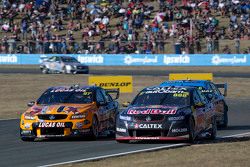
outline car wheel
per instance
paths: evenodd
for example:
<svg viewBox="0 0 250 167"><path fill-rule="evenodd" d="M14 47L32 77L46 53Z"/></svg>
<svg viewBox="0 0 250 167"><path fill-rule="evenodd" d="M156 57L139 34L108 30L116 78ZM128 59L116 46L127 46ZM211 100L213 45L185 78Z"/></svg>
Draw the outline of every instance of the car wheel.
<svg viewBox="0 0 250 167"><path fill-rule="evenodd" d="M97 139L99 134L98 127L98 121L96 117L94 115L92 122L91 133L91 137L90 135L91 139L96 140Z"/></svg>
<svg viewBox="0 0 250 167"><path fill-rule="evenodd" d="M188 139L190 143L193 143L195 140L195 132L194 127L195 127L193 118L190 118L189 120L189 124L188 128L189 132L189 139Z"/></svg>
<svg viewBox="0 0 250 167"><path fill-rule="evenodd" d="M49 71L45 66L42 70L43 75L44 74L48 74L49 72Z"/></svg>
<svg viewBox="0 0 250 167"><path fill-rule="evenodd" d="M115 140L119 143L129 143L131 141L127 140Z"/></svg>
<svg viewBox="0 0 250 167"><path fill-rule="evenodd" d="M228 110L227 112L226 107L224 107L225 109L224 108L223 122L222 127L225 128L228 126Z"/></svg>
<svg viewBox="0 0 250 167"><path fill-rule="evenodd" d="M65 74L67 74L67 71L65 65L62 69L62 73Z"/></svg>
<svg viewBox="0 0 250 167"><path fill-rule="evenodd" d="M216 138L217 132L217 128L216 117L213 117L212 120L212 128L210 130L210 134L209 138L210 140L214 140Z"/></svg>

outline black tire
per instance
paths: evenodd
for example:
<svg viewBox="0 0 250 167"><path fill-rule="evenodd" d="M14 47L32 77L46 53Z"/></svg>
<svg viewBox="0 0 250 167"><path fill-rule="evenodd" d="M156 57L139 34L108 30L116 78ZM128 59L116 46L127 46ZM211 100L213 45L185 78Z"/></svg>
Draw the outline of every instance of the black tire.
<svg viewBox="0 0 250 167"><path fill-rule="evenodd" d="M92 122L91 132L90 137L92 140L96 140L97 139L99 134L98 127L98 121L96 117L97 116L94 116Z"/></svg>
<svg viewBox="0 0 250 167"><path fill-rule="evenodd" d="M44 74L48 74L49 72L49 70L45 67L43 68L42 69L42 73Z"/></svg>
<svg viewBox="0 0 250 167"><path fill-rule="evenodd" d="M119 143L129 143L131 141L127 140L115 140Z"/></svg>
<svg viewBox="0 0 250 167"><path fill-rule="evenodd" d="M62 69L62 73L65 74L67 74L67 71L65 65Z"/></svg>
<svg viewBox="0 0 250 167"><path fill-rule="evenodd" d="M227 112L226 107L223 108L225 108L224 111L223 120L223 124L221 125L224 129L225 128L228 126L228 110Z"/></svg>
<svg viewBox="0 0 250 167"><path fill-rule="evenodd" d="M21 137L21 140L24 141L34 141L35 139L36 138L26 137Z"/></svg>
<svg viewBox="0 0 250 167"><path fill-rule="evenodd" d="M213 117L212 120L212 127L209 132L210 134L209 138L207 139L214 140L216 138L217 134L217 126L216 117Z"/></svg>
<svg viewBox="0 0 250 167"><path fill-rule="evenodd" d="M191 117L189 120L189 124L188 128L189 132L189 136L188 140L190 143L194 143L195 139L195 132L194 127L195 127L193 118Z"/></svg>

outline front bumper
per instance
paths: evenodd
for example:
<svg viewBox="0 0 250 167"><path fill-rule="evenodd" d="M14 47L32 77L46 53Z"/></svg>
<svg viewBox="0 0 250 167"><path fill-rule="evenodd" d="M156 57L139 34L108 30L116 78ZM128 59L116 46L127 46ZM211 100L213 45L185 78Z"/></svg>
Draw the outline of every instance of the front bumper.
<svg viewBox="0 0 250 167"><path fill-rule="evenodd" d="M116 140L188 140L189 135L188 118L189 117L185 117L183 120L173 121L167 121L168 118L165 118L164 120L156 122L140 122L126 121L118 119L117 121L116 132Z"/></svg>
<svg viewBox="0 0 250 167"><path fill-rule="evenodd" d="M30 138L48 138L67 137L81 137L90 133L91 123L90 121L82 121L78 120L80 121L68 122L58 122L54 121L54 122L45 121L41 122L21 121L20 128L20 135L21 137Z"/></svg>

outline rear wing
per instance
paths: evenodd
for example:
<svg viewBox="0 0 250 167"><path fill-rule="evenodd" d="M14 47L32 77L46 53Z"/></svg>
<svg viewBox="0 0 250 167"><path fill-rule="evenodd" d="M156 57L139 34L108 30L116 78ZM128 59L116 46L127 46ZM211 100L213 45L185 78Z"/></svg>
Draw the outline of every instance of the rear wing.
<svg viewBox="0 0 250 167"><path fill-rule="evenodd" d="M223 96L227 96L227 90L228 86L227 88L227 83L223 83L225 84L215 84L215 86L219 89L224 89L224 91Z"/></svg>
<svg viewBox="0 0 250 167"><path fill-rule="evenodd" d="M172 81L177 80L207 80L212 81L213 79L213 73L171 73L169 74L169 78L170 82L172 79Z"/></svg>
<svg viewBox="0 0 250 167"><path fill-rule="evenodd" d="M120 93L120 89L118 88L114 89L105 89L105 91L114 99L112 100L117 100L119 97Z"/></svg>

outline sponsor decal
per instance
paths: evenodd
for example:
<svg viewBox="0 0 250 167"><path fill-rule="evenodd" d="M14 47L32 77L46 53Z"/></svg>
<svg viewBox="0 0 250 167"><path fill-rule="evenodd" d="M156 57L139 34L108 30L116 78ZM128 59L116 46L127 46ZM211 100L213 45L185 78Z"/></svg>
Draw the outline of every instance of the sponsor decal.
<svg viewBox="0 0 250 167"><path fill-rule="evenodd" d="M156 87L152 88L148 88L143 92L146 94L161 93L173 93L175 94L188 93L186 88L182 87Z"/></svg>
<svg viewBox="0 0 250 167"><path fill-rule="evenodd" d="M124 116L120 115L119 117L121 120L130 121L131 121L131 117L129 116Z"/></svg>
<svg viewBox="0 0 250 167"><path fill-rule="evenodd" d="M188 131L187 128L178 128L170 130L174 133L176 133L187 132Z"/></svg>
<svg viewBox="0 0 250 167"><path fill-rule="evenodd" d="M78 61L82 63L93 64L103 64L104 62L104 57L101 55L96 55L86 56L82 56L78 55L77 60L78 58Z"/></svg>
<svg viewBox="0 0 250 167"><path fill-rule="evenodd" d="M184 120L185 118L185 116L180 116L176 117L169 117L168 119L169 121L173 121Z"/></svg>
<svg viewBox="0 0 250 167"><path fill-rule="evenodd" d="M18 59L16 55L3 55L5 56L0 56L0 63L17 63L18 61Z"/></svg>
<svg viewBox="0 0 250 167"><path fill-rule="evenodd" d="M138 110L134 109L129 109L127 112L127 114L133 115L142 114L160 114L167 115L176 114L176 110L174 109L169 110L153 109Z"/></svg>
<svg viewBox="0 0 250 167"><path fill-rule="evenodd" d="M190 62L190 57L186 55L174 56L170 56L164 55L164 59L163 60L164 64L168 65L175 64L189 64Z"/></svg>
<svg viewBox="0 0 250 167"><path fill-rule="evenodd" d="M126 129L122 128L116 128L117 133L118 132L122 132L125 133L126 131Z"/></svg>
<svg viewBox="0 0 250 167"><path fill-rule="evenodd" d="M83 123L81 122L77 122L76 125L77 128L82 128L83 127Z"/></svg>
<svg viewBox="0 0 250 167"><path fill-rule="evenodd" d="M52 89L50 92L52 93L57 92L85 92L88 90L86 89L81 89L67 88L60 88L56 89Z"/></svg>
<svg viewBox="0 0 250 167"><path fill-rule="evenodd" d="M156 140L160 139L160 137L135 137L136 140Z"/></svg>
<svg viewBox="0 0 250 167"><path fill-rule="evenodd" d="M235 57L237 56L229 57L221 57L218 55L216 55L212 57L211 63L215 65L228 64L243 64L247 63L247 56L245 55L242 57Z"/></svg>
<svg viewBox="0 0 250 167"><path fill-rule="evenodd" d="M131 93L133 91L133 87L132 76L89 76L88 81L89 85L95 85L108 89L112 89L119 88L120 90L120 92L127 93Z"/></svg>
<svg viewBox="0 0 250 167"><path fill-rule="evenodd" d="M72 107L66 107L68 108L64 111L67 113L70 113L71 112L75 114L78 114L79 113L77 109L78 108Z"/></svg>
<svg viewBox="0 0 250 167"><path fill-rule="evenodd" d="M124 61L125 64L130 65L134 63L149 64L157 64L158 62L158 56L153 56L153 58L151 58L147 56L142 57L138 58L134 58L130 55L126 55L128 56L125 56Z"/></svg>
<svg viewBox="0 0 250 167"><path fill-rule="evenodd" d="M162 129L162 124L136 124L135 123L134 128L139 129Z"/></svg>
<svg viewBox="0 0 250 167"><path fill-rule="evenodd" d="M60 128L64 128L65 127L65 123L59 122L39 122L39 123L38 127L43 128L49 128L47 127L51 128L55 128L53 127Z"/></svg>

